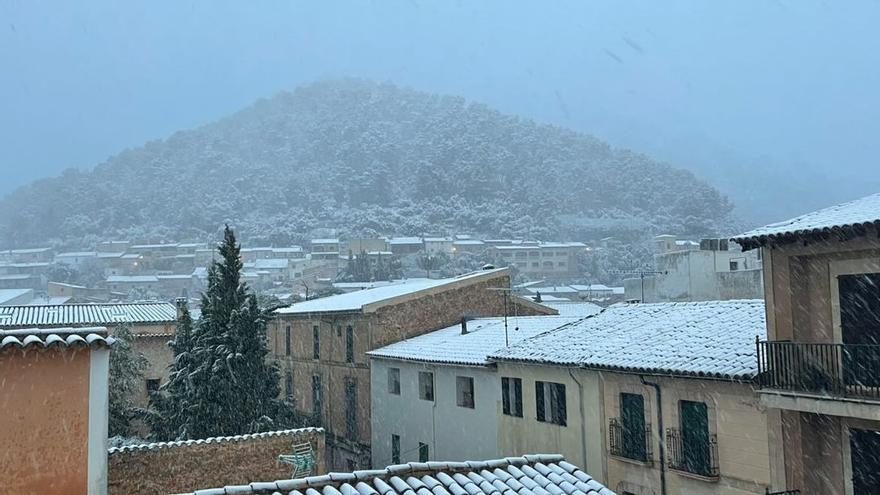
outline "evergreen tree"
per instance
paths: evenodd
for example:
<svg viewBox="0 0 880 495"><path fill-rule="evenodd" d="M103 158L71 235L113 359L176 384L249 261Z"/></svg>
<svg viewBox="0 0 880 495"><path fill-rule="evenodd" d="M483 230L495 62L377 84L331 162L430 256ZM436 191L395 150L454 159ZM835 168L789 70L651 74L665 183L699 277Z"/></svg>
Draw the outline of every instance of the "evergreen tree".
<svg viewBox="0 0 880 495"><path fill-rule="evenodd" d="M132 348L133 335L128 325L120 325L114 333L116 343L111 350L109 368L109 436L130 436L134 434L131 422L137 412L132 399L135 395L143 379L143 372L147 365L147 360L143 355Z"/></svg>
<svg viewBox="0 0 880 495"><path fill-rule="evenodd" d="M178 334L170 344L175 353L170 379L166 387L154 397L154 408L149 415L155 436L180 439L245 434L281 427L298 426L290 404L279 399L280 392L278 370L267 362L266 326L268 314L259 308L256 297L240 279L242 264L239 246L231 229L226 225L223 242L218 246L219 259L209 267L207 291L202 294L201 305L202 316L195 326L185 310L178 322Z"/></svg>

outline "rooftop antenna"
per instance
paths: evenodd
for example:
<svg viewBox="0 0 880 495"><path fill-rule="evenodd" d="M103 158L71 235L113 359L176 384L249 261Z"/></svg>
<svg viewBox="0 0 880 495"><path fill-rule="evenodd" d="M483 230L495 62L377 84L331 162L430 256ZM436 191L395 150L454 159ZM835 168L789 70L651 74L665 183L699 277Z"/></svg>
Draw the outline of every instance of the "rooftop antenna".
<svg viewBox="0 0 880 495"><path fill-rule="evenodd" d="M493 291L498 291L503 294L504 310L504 319L505 341L505 347L509 347L508 319L509 313L509 303L510 295L513 289L509 288L499 287L491 287L486 290Z"/></svg>
<svg viewBox="0 0 880 495"><path fill-rule="evenodd" d="M657 275L661 274L666 275L669 271L661 271L642 269L631 269L629 270L611 270L609 273L617 275L635 275L639 276L641 285L640 294L640 302L645 303L644 284L645 275Z"/></svg>

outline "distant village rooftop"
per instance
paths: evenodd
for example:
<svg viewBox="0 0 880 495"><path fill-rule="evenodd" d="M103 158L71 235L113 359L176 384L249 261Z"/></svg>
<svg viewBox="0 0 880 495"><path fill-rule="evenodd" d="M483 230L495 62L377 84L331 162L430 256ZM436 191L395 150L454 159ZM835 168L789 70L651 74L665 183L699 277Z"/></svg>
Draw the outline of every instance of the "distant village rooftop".
<svg viewBox="0 0 880 495"><path fill-rule="evenodd" d="M801 239L824 239L833 236L844 238L865 234L865 229L871 226L880 230L880 192L866 197L802 215L788 220L767 225L737 236L730 239L741 245L744 250L770 245L791 243Z"/></svg>
<svg viewBox="0 0 880 495"><path fill-rule="evenodd" d="M720 301L637 304L616 304L595 315L523 341L489 357L496 360L560 364L615 371L668 375L694 376L734 380L751 379L757 372L755 337L766 338L765 312L763 300L730 300Z"/></svg>
<svg viewBox="0 0 880 495"><path fill-rule="evenodd" d="M369 356L390 359L449 364L488 365L487 356L505 348L505 322L503 317L475 319L409 339L394 343L367 353ZM579 320L586 316L571 316L544 315L540 316L509 317L507 334L510 345L539 334Z"/></svg>
<svg viewBox="0 0 880 495"><path fill-rule="evenodd" d="M369 312L399 299L425 291L463 283L470 283L481 280L486 280L508 274L508 268L499 268L474 272L454 278L434 279L413 279L404 281L398 284L378 287L296 303L288 307L275 310L276 314L300 314L334 312L354 312L358 311Z"/></svg>
<svg viewBox="0 0 880 495"><path fill-rule="evenodd" d="M503 493L571 495L615 495L610 490L577 467L565 461L561 455L542 454L483 461L410 463L390 466L384 469L336 473L299 479L261 483L195 491L192 495L268 495L273 494L301 495L305 494L342 495L398 495L427 494L486 495Z"/></svg>

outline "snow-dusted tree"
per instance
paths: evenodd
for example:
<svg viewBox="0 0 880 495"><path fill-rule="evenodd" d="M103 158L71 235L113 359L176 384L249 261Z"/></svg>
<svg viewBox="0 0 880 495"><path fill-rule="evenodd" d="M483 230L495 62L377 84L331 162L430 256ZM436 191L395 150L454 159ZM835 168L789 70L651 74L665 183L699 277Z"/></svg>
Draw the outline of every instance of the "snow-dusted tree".
<svg viewBox="0 0 880 495"><path fill-rule="evenodd" d="M132 348L132 344L134 337L128 325L120 325L114 333L116 343L111 350L109 368L109 436L131 436L134 432L130 421L135 417L136 411L133 399L143 379L143 372L147 365L147 360L142 354Z"/></svg>
<svg viewBox="0 0 880 495"><path fill-rule="evenodd" d="M256 297L240 279L242 264L239 246L231 229L227 226L224 232L224 240L218 247L219 259L209 267L207 291L202 295L201 306L202 316L195 326L185 313L179 322L178 333L171 345L176 354L169 383L155 399L150 422L155 427L154 434L174 438L201 438L265 431L274 427L292 426L296 422L290 405L280 400L278 370L267 362L266 324L268 315L258 306Z"/></svg>
<svg viewBox="0 0 880 495"><path fill-rule="evenodd" d="M271 427L281 405L279 398L279 379L277 370L267 363L266 323L267 315L259 309L256 298L240 279L242 264L239 246L231 229L227 226L224 232L224 240L218 247L219 260L214 262L209 269L207 291L202 295L201 306L202 315L193 336L192 353L191 389L187 397L188 436L192 438L241 434L264 430Z"/></svg>

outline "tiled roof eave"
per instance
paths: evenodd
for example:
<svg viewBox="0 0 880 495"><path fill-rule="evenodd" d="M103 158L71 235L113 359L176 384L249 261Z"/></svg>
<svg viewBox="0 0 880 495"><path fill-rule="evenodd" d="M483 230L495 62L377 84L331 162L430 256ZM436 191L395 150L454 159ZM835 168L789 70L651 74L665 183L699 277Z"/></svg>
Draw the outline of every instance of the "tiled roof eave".
<svg viewBox="0 0 880 495"><path fill-rule="evenodd" d="M658 368L628 367L610 365L590 364L568 361L559 361L520 357L498 356L490 356L488 359L489 363L494 364L500 362L525 364L539 366L555 366L567 368L575 368L587 370L617 372L615 373L660 376L674 378L693 378L740 382L751 382L758 372L728 374L697 371L674 370Z"/></svg>
<svg viewBox="0 0 880 495"><path fill-rule="evenodd" d="M744 251L762 247L772 247L780 245L792 244L801 241L812 242L825 241L833 239L843 241L867 235L870 227L880 231L880 219L870 221L809 229L800 229L784 232L755 235L747 235L732 237L730 240L739 244Z"/></svg>

